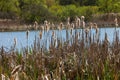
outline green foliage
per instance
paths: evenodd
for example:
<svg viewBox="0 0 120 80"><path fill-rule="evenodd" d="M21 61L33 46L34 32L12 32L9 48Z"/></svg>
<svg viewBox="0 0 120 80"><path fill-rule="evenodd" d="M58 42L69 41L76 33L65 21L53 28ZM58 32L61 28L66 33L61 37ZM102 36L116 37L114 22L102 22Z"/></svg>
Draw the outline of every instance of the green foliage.
<svg viewBox="0 0 120 80"><path fill-rule="evenodd" d="M96 4L98 0L84 0L87 2L83 3L87 6L91 6L89 5L94 6L98 4Z"/></svg>
<svg viewBox="0 0 120 80"><path fill-rule="evenodd" d="M117 13L120 12L120 0L0 0L0 18L7 18L14 19L19 17L20 20L27 22L34 22L35 20L39 22L43 22L45 19L50 20L57 21L55 20L62 21L60 20L65 21L68 16L72 18L76 16L79 16L84 15L88 20L91 19L92 15L98 13L108 13L113 12Z"/></svg>
<svg viewBox="0 0 120 80"><path fill-rule="evenodd" d="M96 4L98 0L59 0L59 4L62 5L69 5L73 4L83 6L94 6L98 4Z"/></svg>
<svg viewBox="0 0 120 80"><path fill-rule="evenodd" d="M62 16L59 18L63 21L64 21L69 17L74 18L77 14L77 9L75 5L69 5L67 6L63 6L63 8L61 9L63 9L61 13Z"/></svg>
<svg viewBox="0 0 120 80"><path fill-rule="evenodd" d="M42 1L44 1L45 0L40 0L43 2L41 2L36 0L36 2L33 0L34 1L31 0L31 2L25 1L24 2L25 5L22 6L21 13L21 18L26 21L31 22L38 21L39 22L45 20L45 19L50 17L51 15L47 8L46 7L43 3L46 3Z"/></svg>
<svg viewBox="0 0 120 80"><path fill-rule="evenodd" d="M50 10L52 13L53 14L59 19L63 21L64 21L69 17L74 18L77 14L78 16L78 10L76 6L75 5L71 5L63 6L55 5L51 7Z"/></svg>
<svg viewBox="0 0 120 80"><path fill-rule="evenodd" d="M55 0L46 0L46 4L48 8L55 4Z"/></svg>
<svg viewBox="0 0 120 80"><path fill-rule="evenodd" d="M59 0L59 4L62 5L69 5L74 3L76 1L74 0Z"/></svg>
<svg viewBox="0 0 120 80"><path fill-rule="evenodd" d="M107 13L114 12L120 12L120 1L118 0L99 0L98 2L99 8L100 6L100 11Z"/></svg>
<svg viewBox="0 0 120 80"><path fill-rule="evenodd" d="M3 12L3 15L1 16L0 17L11 18L15 17L13 16L18 16L18 15L20 11L19 7L19 3L18 0L1 0L0 3L0 9L1 15Z"/></svg>
<svg viewBox="0 0 120 80"><path fill-rule="evenodd" d="M93 16L92 15L97 13L98 11L98 7L96 6L89 6L85 7L87 6L79 7L74 6L76 5L71 5L63 6L55 5L51 7L50 10L53 15L57 16L60 20L64 21L69 17L71 17L72 21L75 17L75 16L79 16L79 17L83 15L86 16L86 19L91 20L89 19Z"/></svg>
<svg viewBox="0 0 120 80"><path fill-rule="evenodd" d="M60 20L62 16L62 11L63 13L64 7L62 6L56 5L52 5L54 6L50 7L49 11L58 19L56 20Z"/></svg>
<svg viewBox="0 0 120 80"><path fill-rule="evenodd" d="M81 6L93 6L98 5L96 4L98 0L77 0Z"/></svg>
<svg viewBox="0 0 120 80"><path fill-rule="evenodd" d="M79 14L80 13L82 14L80 16L84 15L88 21L89 20L90 20L93 14L97 14L98 10L98 7L96 6L87 6L89 7L84 6L83 7L79 7L78 10Z"/></svg>
<svg viewBox="0 0 120 80"><path fill-rule="evenodd" d="M31 21L29 22L39 21L37 22L41 21L45 20L45 19L50 17L50 14L47 8L46 8L42 5L29 5L29 9L28 6L24 6L24 9L23 9L21 14L23 14L22 17L25 21Z"/></svg>
<svg viewBox="0 0 120 80"><path fill-rule="evenodd" d="M113 13L114 12L120 12L120 1L111 5L113 6L111 8Z"/></svg>

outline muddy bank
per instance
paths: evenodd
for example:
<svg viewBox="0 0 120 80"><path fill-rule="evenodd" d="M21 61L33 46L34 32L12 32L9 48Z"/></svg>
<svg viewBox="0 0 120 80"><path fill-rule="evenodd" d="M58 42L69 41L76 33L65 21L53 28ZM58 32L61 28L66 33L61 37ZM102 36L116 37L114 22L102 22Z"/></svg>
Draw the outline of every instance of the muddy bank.
<svg viewBox="0 0 120 80"><path fill-rule="evenodd" d="M20 21L7 19L0 19L0 31L4 32L5 31L23 31L28 29L28 26L30 30L34 30L35 29L31 26L30 28L30 25L26 24L20 23Z"/></svg>
<svg viewBox="0 0 120 80"><path fill-rule="evenodd" d="M91 22L94 22L98 24L98 27L115 27L115 18L119 19L118 20L118 24L120 27L120 13L105 13L107 14L96 15L98 14L94 15L93 16L91 20Z"/></svg>

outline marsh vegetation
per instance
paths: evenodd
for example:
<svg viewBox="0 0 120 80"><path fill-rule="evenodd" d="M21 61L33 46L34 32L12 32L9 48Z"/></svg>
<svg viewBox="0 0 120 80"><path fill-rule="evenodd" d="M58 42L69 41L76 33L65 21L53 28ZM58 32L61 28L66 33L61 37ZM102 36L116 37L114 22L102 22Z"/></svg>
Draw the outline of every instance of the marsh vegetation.
<svg viewBox="0 0 120 80"><path fill-rule="evenodd" d="M79 19L77 19L77 23L76 24L79 28L82 24L82 29L78 31L75 25L74 27L72 23L69 24L69 19L68 17L68 22L66 25L70 27L66 27L66 40L64 40L60 37L58 38L56 32L55 34L55 30L51 28L52 32L51 41L49 46L49 50L46 49L47 44L41 44L46 42L41 40L43 37L43 32L48 33L49 33L49 24L46 20L43 28L44 29L39 32L39 37L35 37L34 44L30 47L28 46L23 48L22 51L17 51L16 48L15 50L17 42L15 37L14 40L14 44L12 48L8 51L5 50L4 46L0 48L0 74L1 74L0 78L3 80L54 80L85 80L102 80L100 79L108 80L106 79L112 80L116 80L120 79L120 41L119 30L117 30L117 26L114 30L114 36L112 41L113 42L109 41L107 34L105 32L104 39L100 41L100 32L98 27L97 29L97 25L96 23L92 24L92 23L87 27L84 26L84 22L80 20L81 25L79 23ZM62 31L64 24L60 23L57 28L58 28L59 36L61 36L61 31ZM29 36L30 32L31 31L27 30L25 36L26 34L26 40L29 40ZM95 34L91 35L91 30L95 30ZM82 19L84 18L82 15ZM52 27L54 27L53 24ZM75 32L72 31L74 30Z"/></svg>

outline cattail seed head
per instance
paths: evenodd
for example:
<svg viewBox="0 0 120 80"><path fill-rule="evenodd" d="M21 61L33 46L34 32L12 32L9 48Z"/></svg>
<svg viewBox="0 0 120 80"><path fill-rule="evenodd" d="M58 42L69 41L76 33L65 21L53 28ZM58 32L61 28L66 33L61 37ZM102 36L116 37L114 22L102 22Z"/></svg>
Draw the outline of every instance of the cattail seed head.
<svg viewBox="0 0 120 80"><path fill-rule="evenodd" d="M72 22L71 27L73 30L75 26L74 27L74 23L73 24Z"/></svg>
<svg viewBox="0 0 120 80"><path fill-rule="evenodd" d="M48 21L46 20L45 19L44 24L48 24Z"/></svg>
<svg viewBox="0 0 120 80"><path fill-rule="evenodd" d="M85 18L84 16L81 16L81 17L82 22Z"/></svg>
<svg viewBox="0 0 120 80"><path fill-rule="evenodd" d="M51 25L52 29L55 29L55 25L52 21L52 27Z"/></svg>
<svg viewBox="0 0 120 80"><path fill-rule="evenodd" d="M93 25L93 23L91 21L89 24L90 29L92 29Z"/></svg>
<svg viewBox="0 0 120 80"><path fill-rule="evenodd" d="M59 30L62 30L63 26L63 25L62 21L59 26Z"/></svg>
<svg viewBox="0 0 120 80"><path fill-rule="evenodd" d="M87 28L86 27L85 31L88 35L89 29L90 28Z"/></svg>
<svg viewBox="0 0 120 80"><path fill-rule="evenodd" d="M37 20L36 22L35 20L34 25L34 26L37 31L38 25Z"/></svg>
<svg viewBox="0 0 120 80"><path fill-rule="evenodd" d="M116 17L114 21L116 27L118 27L118 19Z"/></svg>

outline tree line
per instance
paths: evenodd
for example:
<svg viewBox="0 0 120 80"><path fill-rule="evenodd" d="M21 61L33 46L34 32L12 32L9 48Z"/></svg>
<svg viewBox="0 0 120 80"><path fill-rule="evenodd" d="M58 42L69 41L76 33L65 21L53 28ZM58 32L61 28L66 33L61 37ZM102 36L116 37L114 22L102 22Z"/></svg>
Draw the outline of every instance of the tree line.
<svg viewBox="0 0 120 80"><path fill-rule="evenodd" d="M41 22L45 20L46 19L54 21L63 21L68 17L70 16L72 18L76 16L78 16L85 15L88 20L92 17L93 14L112 13L110 12L119 13L120 11L120 0L0 0L0 18L3 19L13 19L13 20L17 19L23 22L31 22L36 21Z"/></svg>

